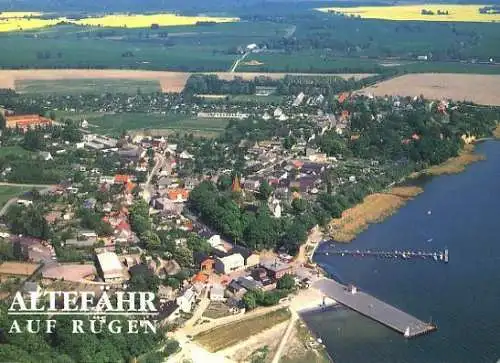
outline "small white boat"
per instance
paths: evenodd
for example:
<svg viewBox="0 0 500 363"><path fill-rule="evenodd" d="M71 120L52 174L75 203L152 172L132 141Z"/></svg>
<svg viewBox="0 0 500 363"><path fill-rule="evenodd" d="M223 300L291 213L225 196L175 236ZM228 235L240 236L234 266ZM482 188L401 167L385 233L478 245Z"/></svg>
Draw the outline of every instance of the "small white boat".
<svg viewBox="0 0 500 363"><path fill-rule="evenodd" d="M432 242L433 240L433 238L430 238L426 241L428 242Z"/></svg>
<svg viewBox="0 0 500 363"><path fill-rule="evenodd" d="M428 210L427 214L430 215L432 214L432 211L430 210Z"/></svg>

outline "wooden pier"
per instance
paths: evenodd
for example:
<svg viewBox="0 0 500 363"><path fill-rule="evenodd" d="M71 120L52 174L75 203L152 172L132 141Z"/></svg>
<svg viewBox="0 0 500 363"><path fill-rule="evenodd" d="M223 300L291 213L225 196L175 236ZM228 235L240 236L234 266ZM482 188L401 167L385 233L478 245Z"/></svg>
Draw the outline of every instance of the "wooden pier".
<svg viewBox="0 0 500 363"><path fill-rule="evenodd" d="M331 279L320 279L312 285L318 289L325 295L339 303L392 329L402 334L407 338L411 338L434 331L438 328L433 324L424 322L384 302L368 294L353 287L349 288Z"/></svg>
<svg viewBox="0 0 500 363"><path fill-rule="evenodd" d="M338 249L334 247L328 247L316 252L317 255L347 256L362 257L371 257L391 259L399 258L404 260L413 259L425 259L448 263L449 261L449 254L448 249L441 251L432 252L404 250L387 251L367 250L358 250Z"/></svg>

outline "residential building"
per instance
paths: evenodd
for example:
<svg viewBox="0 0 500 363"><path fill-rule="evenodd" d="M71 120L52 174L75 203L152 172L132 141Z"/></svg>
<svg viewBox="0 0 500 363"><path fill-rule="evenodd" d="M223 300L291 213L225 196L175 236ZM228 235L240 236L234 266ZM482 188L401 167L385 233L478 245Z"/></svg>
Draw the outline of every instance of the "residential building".
<svg viewBox="0 0 500 363"><path fill-rule="evenodd" d="M53 158L50 152L43 152L43 151L39 153L40 157L45 161L53 160Z"/></svg>
<svg viewBox="0 0 500 363"><path fill-rule="evenodd" d="M191 287L184 291L184 293L176 299L176 302L180 309L182 311L186 313L190 313L196 300L196 295L195 291L193 287Z"/></svg>
<svg viewBox="0 0 500 363"><path fill-rule="evenodd" d="M259 265L260 259L260 258L259 254L252 252L251 250L241 246L236 245L231 251L231 253L238 253L242 255L244 259L244 263L246 268L253 267Z"/></svg>
<svg viewBox="0 0 500 363"><path fill-rule="evenodd" d="M213 301L224 301L225 299L224 292L225 290L223 286L219 284L215 284L211 287L210 292L210 300Z"/></svg>
<svg viewBox="0 0 500 363"><path fill-rule="evenodd" d="M251 276L242 276L237 279L238 284L245 288L248 291L253 291L262 289L263 285L260 281L258 281L254 280Z"/></svg>
<svg viewBox="0 0 500 363"><path fill-rule="evenodd" d="M261 261L260 263L261 267L265 268L268 272L268 274L271 278L275 279L279 279L280 278L286 274L291 274L293 270L291 265L287 264L289 263L284 263L276 259L276 260Z"/></svg>
<svg viewBox="0 0 500 363"><path fill-rule="evenodd" d="M97 258L99 263L103 278L105 282L122 282L125 278L124 273L124 269L116 253L112 252L105 252L97 255Z"/></svg>
<svg viewBox="0 0 500 363"><path fill-rule="evenodd" d="M189 191L186 189L181 189L177 188L179 189L173 189L169 190L167 194L169 199L176 202L186 202L189 196Z"/></svg>
<svg viewBox="0 0 500 363"><path fill-rule="evenodd" d="M226 274L243 269L245 265L244 264L244 259L242 255L238 253L224 257L215 259L215 268L218 272Z"/></svg>
<svg viewBox="0 0 500 363"><path fill-rule="evenodd" d="M6 124L6 128L18 128L26 130L31 128L40 127L46 127L52 125L52 120L38 115L30 114L28 115L5 116L5 120Z"/></svg>
<svg viewBox="0 0 500 363"><path fill-rule="evenodd" d="M194 262L195 264L201 271L210 272L213 270L215 262L213 258L212 258L206 254L201 252L194 252L193 255Z"/></svg>

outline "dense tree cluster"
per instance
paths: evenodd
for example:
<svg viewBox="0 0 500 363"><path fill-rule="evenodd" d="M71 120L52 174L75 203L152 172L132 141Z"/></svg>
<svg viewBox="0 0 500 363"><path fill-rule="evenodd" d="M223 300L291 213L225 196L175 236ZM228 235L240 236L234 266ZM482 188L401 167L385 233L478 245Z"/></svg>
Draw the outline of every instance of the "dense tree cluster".
<svg viewBox="0 0 500 363"><path fill-rule="evenodd" d="M21 205L12 205L9 209L4 217L13 234L22 234L44 239L48 239L50 236L50 229L44 217L43 212L44 211L32 206L25 207Z"/></svg>
<svg viewBox="0 0 500 363"><path fill-rule="evenodd" d="M0 339L2 343L0 351L0 361L9 362L51 362L60 363L93 362L97 363L114 362L128 363L147 353L154 352L161 347L164 331L158 329L157 334L112 334L105 329L101 333L95 334L88 332L81 334L73 334L71 321L72 317L59 317L54 334L47 334L42 331L37 334L24 333L16 334L9 334L8 332L13 322L13 317L7 314L7 308L6 304L0 304L0 326L4 329L0 329ZM160 363L167 357L178 349L172 343L167 341L165 352L155 360L149 362ZM126 318L114 316L113 320L120 320L125 328L127 325ZM84 322L84 326L89 327L88 322ZM34 315L31 319L37 319Z"/></svg>
<svg viewBox="0 0 500 363"><path fill-rule="evenodd" d="M189 78L184 92L196 94L217 94L222 95L255 94L257 87L260 86L275 87L278 94L286 96L292 96L303 92L309 95L317 95L321 94L324 96L334 95L340 92L351 91L374 83L388 76L391 72L384 72L384 75L378 75L357 80L354 78L345 79L340 77L330 76L332 77L320 76L316 77L312 76L304 76L290 75L278 80L261 76L256 77L252 80L245 80L240 77L236 77L232 80L224 80L215 75L193 75Z"/></svg>
<svg viewBox="0 0 500 363"><path fill-rule="evenodd" d="M307 230L315 225L318 220L305 214L292 218L285 218L277 219L272 216L265 202L261 204L255 212L246 210L233 200L234 195L227 191L223 193L217 189L216 185L205 180L191 192L189 202L190 208L200 214L204 222L227 237L236 242L241 243L254 250L271 249L283 246L293 253L297 251L298 246L307 239Z"/></svg>

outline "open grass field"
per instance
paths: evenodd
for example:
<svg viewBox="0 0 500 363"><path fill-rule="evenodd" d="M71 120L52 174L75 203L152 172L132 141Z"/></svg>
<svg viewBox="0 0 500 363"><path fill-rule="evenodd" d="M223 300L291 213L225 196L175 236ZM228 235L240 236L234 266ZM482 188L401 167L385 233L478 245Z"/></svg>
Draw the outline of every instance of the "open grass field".
<svg viewBox="0 0 500 363"><path fill-rule="evenodd" d="M45 93L76 92L84 92L88 90L94 92L106 91L123 92L136 92L139 87L144 92L160 90L164 92L182 92L187 80L192 73L184 72L129 70L69 69L37 69L35 70L0 70L0 88L8 88L25 93L42 93L45 87ZM239 73L217 72L218 77L225 79L232 79L236 76L240 76L245 79L251 79L261 75L277 79L282 78L288 74L296 74L294 73ZM344 78L364 78L372 74L322 74L326 76L334 75ZM159 82L159 88L156 87Z"/></svg>
<svg viewBox="0 0 500 363"><path fill-rule="evenodd" d="M423 94L426 98L435 99L453 99L459 101L468 100L479 104L492 105L500 105L500 94L499 89L500 79L500 75L483 75L461 74L430 74L412 74L394 78L363 89L359 92L366 94L372 94L376 96L392 95L413 96L418 96Z"/></svg>
<svg viewBox="0 0 500 363"><path fill-rule="evenodd" d="M194 337L194 341L205 347L209 352L216 352L231 346L237 343L245 340L260 332L290 319L291 315L288 309L284 308L259 316L243 320L206 331L199 334Z"/></svg>
<svg viewBox="0 0 500 363"><path fill-rule="evenodd" d="M9 155L23 156L27 156L32 153L31 152L19 146L3 146L5 147L0 147L0 158L3 158L11 156Z"/></svg>
<svg viewBox="0 0 500 363"><path fill-rule="evenodd" d="M209 134L211 135L218 134L224 130L229 121L224 119L197 118L196 116L182 115L165 115L149 113L124 113L120 114L86 115L84 116L93 127L92 131L99 133L118 135L124 130L170 130L174 132L191 132L199 134ZM66 113L65 117L77 120L83 119L83 115Z"/></svg>
<svg viewBox="0 0 500 363"><path fill-rule="evenodd" d="M59 17L48 19L40 17L42 13L10 12L5 15L1 12L0 17L0 32L20 31L44 28L52 26L62 22L83 26L122 28L149 28L154 24L160 27L186 25L195 25L201 22L222 23L239 21L239 18L229 17L189 16L183 16L169 13L149 14L111 14L99 17L87 17L79 20L69 19L65 17Z"/></svg>
<svg viewBox="0 0 500 363"><path fill-rule="evenodd" d="M120 87L122 90L130 85L134 87L133 92L137 91L138 85L146 85L149 89L156 88L155 84L159 84L158 90L165 92L178 92L182 91L190 74L181 72L165 72L149 71L127 70L94 70L72 69L64 69L52 70L49 69L45 70L0 70L0 88L9 88L18 90L21 92L31 91L37 93L46 86L56 86L56 93L65 88L79 88L88 89L91 84L100 80L100 86L108 89L114 85L116 86L123 82ZM48 93L53 89L47 88Z"/></svg>
<svg viewBox="0 0 500 363"><path fill-rule="evenodd" d="M368 19L376 19L406 21L410 20L419 21L423 21L470 22L495 22L500 21L500 14L489 13L481 14L479 10L487 5L436 4L422 4L420 5L375 6L321 8L317 10L324 12L335 12L343 14L347 16L353 16ZM429 11L428 15L421 14L423 9ZM446 13L446 15L438 15L438 11ZM434 13L431 16L430 12Z"/></svg>
<svg viewBox="0 0 500 363"><path fill-rule="evenodd" d="M0 186L0 208L9 200L12 198L19 196L25 192L32 190L33 188L29 187L9 186L2 186L4 185Z"/></svg>
<svg viewBox="0 0 500 363"><path fill-rule="evenodd" d="M159 80L145 80L113 79L62 79L60 80L23 80L15 82L15 88L17 92L29 94L62 94L67 95L71 94L94 93L113 93L136 94L139 90L144 93L150 93L162 91Z"/></svg>

